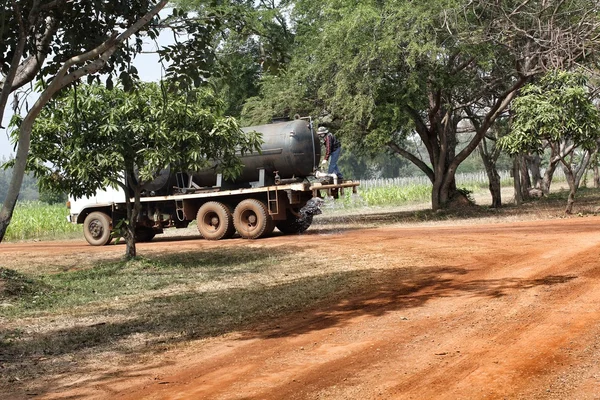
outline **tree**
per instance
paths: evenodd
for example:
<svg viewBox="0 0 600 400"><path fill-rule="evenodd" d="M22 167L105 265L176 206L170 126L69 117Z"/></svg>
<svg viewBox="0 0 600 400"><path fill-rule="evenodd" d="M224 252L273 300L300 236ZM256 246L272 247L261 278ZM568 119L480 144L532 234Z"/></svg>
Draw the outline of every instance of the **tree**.
<svg viewBox="0 0 600 400"><path fill-rule="evenodd" d="M227 115L239 117L246 99L258 95L260 86L260 78L266 73L277 75L285 68L290 58L290 52L295 38L289 26L286 9L291 2L287 0L272 0L266 1L238 0L226 2L216 2L209 4L202 0L175 0L175 4L185 10L192 10L200 15L217 14L221 22L221 28L214 38L212 45L216 49L214 70L210 81L214 86L219 97L225 102Z"/></svg>
<svg viewBox="0 0 600 400"><path fill-rule="evenodd" d="M480 144L498 118L503 117L519 90L532 79L555 65L569 66L579 62L587 62L599 44L596 39L600 25L594 0L503 2L473 1L433 1L416 2L401 0L373 1L323 1L306 0L297 2L293 15L297 25L296 49L286 73L263 81L262 98L249 101L246 108L246 117L253 119L284 113L310 113L314 115L328 115L338 127L345 143L356 143L362 146L387 147L416 165L432 181L432 209L449 206L453 197L460 195L455 182L455 174L459 166ZM417 134L426 149L425 159L406 147L407 139ZM474 128L474 134L464 143L460 143L460 123L467 119Z"/></svg>
<svg viewBox="0 0 600 400"><path fill-rule="evenodd" d="M126 257L135 257L136 222L141 209L140 199L144 185L152 181L162 171L169 167L171 171L199 171L217 165L226 180L236 176L243 170L238 154L260 149L260 140L257 134L244 134L234 119L222 115L223 106L208 89L177 91L177 85L142 84L131 94L117 86L111 90L99 85L82 85L66 91L43 110L33 129L29 165L36 173L42 187L68 192L77 197L88 196L105 187L120 187L125 194L127 203L127 222L122 229L127 246ZM129 202L130 193L134 200L133 208Z"/></svg>
<svg viewBox="0 0 600 400"><path fill-rule="evenodd" d="M507 121L496 121L495 126L489 130L478 145L478 150L488 178L489 184L489 189L492 199L491 208L498 208L502 206L501 187L501 179L496 165L501 153L501 149L497 144L497 140L501 137L506 134L507 126Z"/></svg>
<svg viewBox="0 0 600 400"><path fill-rule="evenodd" d="M522 94L514 103L513 108L515 117L510 134L500 140L502 147L512 154L527 152L541 154L547 144L552 149L550 165L559 161L563 167L570 191L565 212L571 214L577 189L590 159L591 152L595 150L597 141L600 137L600 115L589 94L585 85L587 80L583 74L560 71L552 71L535 83L530 84L523 89Z"/></svg>
<svg viewBox="0 0 600 400"><path fill-rule="evenodd" d="M6 198L0 210L0 243L3 238L12 216L25 171L33 124L45 105L59 91L86 76L90 76L100 72L111 72L120 69L123 78L136 74L129 65L133 53L141 49L141 39L137 38L130 46L124 46L133 36L151 21L169 0L151 1L141 0L108 2L100 0L87 1L79 0L60 0L45 2L38 0L12 0L2 10L3 23L0 28L0 67L3 77L0 83L0 117L3 113L9 94L31 81L37 76L42 79L41 93L20 124L12 177ZM53 58L47 59L51 53Z"/></svg>
<svg viewBox="0 0 600 400"><path fill-rule="evenodd" d="M131 61L142 49L142 37L145 33L150 39L155 39L162 28L172 29L179 40L174 44L158 50L161 59L171 63L166 69L166 76L175 81L182 87L200 86L209 74L214 49L209 45L215 29L219 24L218 16L210 13L203 18L188 18L184 11L174 10L173 15L162 22L157 16L169 0L119 0L115 1L93 0L58 0L42 2L38 0L11 0L10 5L2 10L3 23L0 28L0 36L8 39L0 42L0 66L3 78L0 82L0 110L4 110L8 94L37 77L39 96L20 124L20 133L12 177L7 199L0 211L0 242L3 237L12 215L24 173L32 126L44 105L64 88L87 76L88 82L99 80L100 74L109 74L106 83L107 87L113 87L113 76L117 75L126 90L132 90L138 71L131 65Z"/></svg>

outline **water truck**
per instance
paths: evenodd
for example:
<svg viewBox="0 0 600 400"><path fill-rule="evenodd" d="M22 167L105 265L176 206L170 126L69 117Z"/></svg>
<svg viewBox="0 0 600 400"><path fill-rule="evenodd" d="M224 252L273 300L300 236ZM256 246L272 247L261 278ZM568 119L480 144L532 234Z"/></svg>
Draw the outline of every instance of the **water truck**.
<svg viewBox="0 0 600 400"><path fill-rule="evenodd" d="M153 181L144 185L141 198L142 209L136 225L136 241L141 242L149 241L168 228L186 228L194 219L202 237L208 240L219 240L233 237L236 233L243 238L256 239L270 235L276 227L282 234L300 234L309 228L324 196L338 198L346 189L355 193L360 182L349 180L339 180L318 170L321 154L321 145L311 118L298 118L293 120L244 128L245 132L255 131L261 133L263 142L260 152L249 153L241 157L244 168L236 179L226 180L212 168L191 173L163 169ZM90 245L99 246L109 244L114 237L113 224L127 217L126 194L122 189L108 188L97 192L93 197L69 200L70 207L69 222L83 225L84 237Z"/></svg>

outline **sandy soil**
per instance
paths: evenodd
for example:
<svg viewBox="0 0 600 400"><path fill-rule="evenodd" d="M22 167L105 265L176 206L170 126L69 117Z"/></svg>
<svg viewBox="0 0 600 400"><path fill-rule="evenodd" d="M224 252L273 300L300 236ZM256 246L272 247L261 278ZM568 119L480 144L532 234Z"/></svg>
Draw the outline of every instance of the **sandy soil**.
<svg viewBox="0 0 600 400"><path fill-rule="evenodd" d="M357 257L369 257L377 271L376 277L362 291L336 304L327 304L309 312L292 314L280 320L270 321L250 331L191 343L165 353L144 365L124 368L107 364L105 372L47 394L43 398L146 399L566 399L600 399L600 218L596 217L491 224L427 226L399 226L331 232L319 231L300 236L278 236L257 241L232 240L218 243L201 240L166 241L139 245L141 249L195 249L219 246L257 246L274 248L292 243L338 250L338 263L346 263ZM123 251L122 246L90 247L79 241L12 244L0 245L0 255L9 264L11 259L26 261L40 257L59 256L68 258L109 256Z"/></svg>

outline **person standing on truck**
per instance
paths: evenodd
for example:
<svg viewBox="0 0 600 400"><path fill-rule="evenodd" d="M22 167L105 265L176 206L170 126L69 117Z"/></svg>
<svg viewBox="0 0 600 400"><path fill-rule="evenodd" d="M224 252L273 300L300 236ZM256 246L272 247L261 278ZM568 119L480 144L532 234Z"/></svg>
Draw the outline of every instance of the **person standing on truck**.
<svg viewBox="0 0 600 400"><path fill-rule="evenodd" d="M337 164L341 151L341 144L339 140L330 132L324 126L318 127L317 133L324 144L325 148L325 155L321 165L325 165L329 160L328 174L336 174L339 180L343 180L343 176L339 169Z"/></svg>

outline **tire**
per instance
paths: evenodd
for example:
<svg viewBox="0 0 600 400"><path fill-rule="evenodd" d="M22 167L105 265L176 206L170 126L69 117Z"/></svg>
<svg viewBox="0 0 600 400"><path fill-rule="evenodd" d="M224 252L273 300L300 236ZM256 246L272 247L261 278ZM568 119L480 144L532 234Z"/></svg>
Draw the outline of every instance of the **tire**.
<svg viewBox="0 0 600 400"><path fill-rule="evenodd" d="M299 220L293 213L288 210L286 220L281 221L277 221L276 228L277 226L278 230L285 234L300 234L304 232L309 228L312 223L313 219L313 215L306 215L303 219Z"/></svg>
<svg viewBox="0 0 600 400"><path fill-rule="evenodd" d="M112 240L111 234L112 226L112 219L106 214L102 212L92 212L85 218L83 228L85 240L92 246L101 246L109 244Z"/></svg>
<svg viewBox="0 0 600 400"><path fill-rule="evenodd" d="M257 239L265 236L271 233L274 228L274 224L266 206L262 201L255 199L247 199L240 202L235 208L233 216L233 220L235 228L242 238L251 239Z"/></svg>
<svg viewBox="0 0 600 400"><path fill-rule="evenodd" d="M136 242L142 243L143 242L149 242L153 239L156 234L152 228L144 227L136 229Z"/></svg>
<svg viewBox="0 0 600 400"><path fill-rule="evenodd" d="M211 201L202 205L198 211L196 220L199 232L206 240L218 240L231 237L235 232L232 215L230 208L224 204L219 202Z"/></svg>

